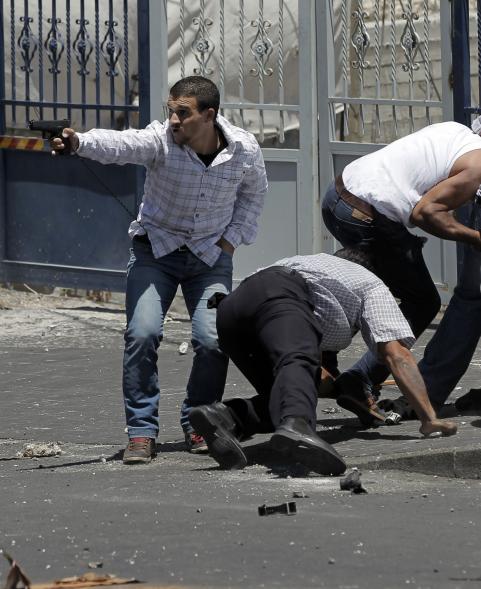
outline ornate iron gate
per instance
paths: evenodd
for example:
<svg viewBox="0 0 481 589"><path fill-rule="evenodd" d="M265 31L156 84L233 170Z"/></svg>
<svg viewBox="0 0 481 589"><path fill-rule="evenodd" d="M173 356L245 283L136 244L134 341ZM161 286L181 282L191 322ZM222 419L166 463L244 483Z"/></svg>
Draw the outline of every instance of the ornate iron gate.
<svg viewBox="0 0 481 589"><path fill-rule="evenodd" d="M20 133L29 118L71 116L77 128L143 126L152 118L164 119L168 87L181 76L199 73L213 78L222 92L222 111L236 123L254 132L262 144L270 181L270 189L256 244L235 254L237 278L284 255L332 250L334 243L320 222L319 199L330 180L347 162L429 122L452 119L450 11L469 1L423 0L121 0L1 0L0 52L4 68L0 68L0 132ZM126 228L137 207L142 178L137 168L89 165L96 174L92 177L75 158L66 158L61 165L44 154L0 149L0 226L5 228L0 246L0 280L30 280L116 289L122 288L128 243ZM427 248L429 265L438 285L447 293L455 278L455 249L431 237Z"/></svg>
<svg viewBox="0 0 481 589"><path fill-rule="evenodd" d="M69 119L74 128L81 131L94 126L121 128L145 124L149 118L148 61L148 3L144 0L93 0L0 0L0 59L0 135L20 137L33 134L26 130L29 119ZM0 242L0 280L122 290L128 249L127 226L136 212L142 179L136 167L100 166L76 157L51 158L48 152L29 151L33 143L16 140L2 144L11 149L0 149L0 179L2 183L0 198L0 224L3 230Z"/></svg>
<svg viewBox="0 0 481 589"><path fill-rule="evenodd" d="M321 159L320 174L321 192L325 189L334 175L339 173L349 161L377 149L382 145L431 123L452 119L450 5L448 1L434 2L430 0L331 0L319 3L320 11L317 28L319 75L319 128L320 150L326 157ZM455 245L430 236L425 252L428 265L445 301L455 283L456 274ZM325 230L323 249L331 252L337 246Z"/></svg>

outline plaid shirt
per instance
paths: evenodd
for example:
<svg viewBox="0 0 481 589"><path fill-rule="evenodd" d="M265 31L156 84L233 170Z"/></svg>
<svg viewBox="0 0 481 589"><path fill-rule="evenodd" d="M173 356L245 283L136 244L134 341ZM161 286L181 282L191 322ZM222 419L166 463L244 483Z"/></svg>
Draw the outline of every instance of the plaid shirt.
<svg viewBox="0 0 481 589"><path fill-rule="evenodd" d="M328 254L316 254L305 256L296 256L280 260L273 265L281 265L294 269L305 278L315 307L314 312L321 323L322 340L320 349L338 351L349 346L355 333L360 330L363 338L370 350L377 356L377 343L399 340L409 348L414 344L415 338L407 321L404 317L390 291L379 278L362 266Z"/></svg>
<svg viewBox="0 0 481 589"><path fill-rule="evenodd" d="M107 164L142 164L147 169L144 192L137 219L130 225L129 236L148 234L155 257L161 257L184 245L211 267L222 253L216 243L222 236L235 247L253 242L257 233L257 219L262 209L267 186L267 179L261 150L253 135L231 124L219 114L216 121L228 144L207 168L189 146L180 146L175 143L167 120L163 123L154 121L144 129L119 131L97 129L78 134L80 143L77 154Z"/></svg>

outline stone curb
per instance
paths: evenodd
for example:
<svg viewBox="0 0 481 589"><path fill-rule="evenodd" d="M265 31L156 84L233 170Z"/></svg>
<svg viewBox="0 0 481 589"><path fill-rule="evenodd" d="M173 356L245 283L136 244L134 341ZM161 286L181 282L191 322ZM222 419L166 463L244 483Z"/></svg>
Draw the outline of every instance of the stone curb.
<svg viewBox="0 0 481 589"><path fill-rule="evenodd" d="M376 460L368 457L363 457L359 459L351 458L347 460L349 467L357 467L364 470L396 470L434 475L452 478L475 479L481 478L481 446L473 446L468 448L455 448L435 450L424 452L403 453L389 458Z"/></svg>

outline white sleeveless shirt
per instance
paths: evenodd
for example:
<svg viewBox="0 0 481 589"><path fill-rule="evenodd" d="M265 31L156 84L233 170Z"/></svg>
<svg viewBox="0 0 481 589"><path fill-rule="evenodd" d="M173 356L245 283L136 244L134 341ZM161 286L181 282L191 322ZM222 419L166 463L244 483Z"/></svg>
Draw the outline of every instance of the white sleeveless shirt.
<svg viewBox="0 0 481 589"><path fill-rule="evenodd" d="M409 220L413 209L424 194L441 181L448 177L455 161L464 154L472 150L481 149L481 137L473 133L467 126L454 122L445 122L428 126L412 134L398 140L375 152L362 157L348 164L342 174L344 185L348 191L369 203L378 211L390 219L401 223L406 226L413 227Z"/></svg>

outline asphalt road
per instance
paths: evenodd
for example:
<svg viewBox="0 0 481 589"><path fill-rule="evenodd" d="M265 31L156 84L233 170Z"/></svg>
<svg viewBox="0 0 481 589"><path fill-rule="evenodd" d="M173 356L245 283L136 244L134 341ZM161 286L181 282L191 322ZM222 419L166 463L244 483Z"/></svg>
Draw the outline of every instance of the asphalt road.
<svg viewBox="0 0 481 589"><path fill-rule="evenodd" d="M481 483L476 480L388 470L365 470L361 477L368 494L355 495L339 490L339 479L314 476L286 468L269 450L264 436L252 440L247 449L251 464L243 471L221 472L210 457L186 454L177 418L192 356L178 354L178 344L188 339L189 323L170 321L159 362L162 384L160 454L150 465L126 467L121 463L121 451L126 441L120 387L123 317L120 309L79 304L76 309L50 308L4 309L0 329L0 546L16 558L35 583L83 573L96 564L95 571L133 578L162 587L254 588L261 587L302 588L467 588L481 585L481 549L479 540ZM332 440L352 465L393 455L401 448L416 448L427 456L452 443L448 440L424 441L417 436L415 423L366 431L358 429L356 420L345 413L329 414L333 401L321 401L319 408L319 432ZM62 455L35 459L18 457L27 442L50 442L59 441ZM297 515L258 516L258 506L279 504L291 500L297 501ZM226 395L251 393L243 378L231 368ZM474 445L479 431L475 421L459 421L462 441ZM342 359L347 365L363 346L359 341ZM5 580L8 564L0 561L0 584ZM471 380L480 368L473 364Z"/></svg>

